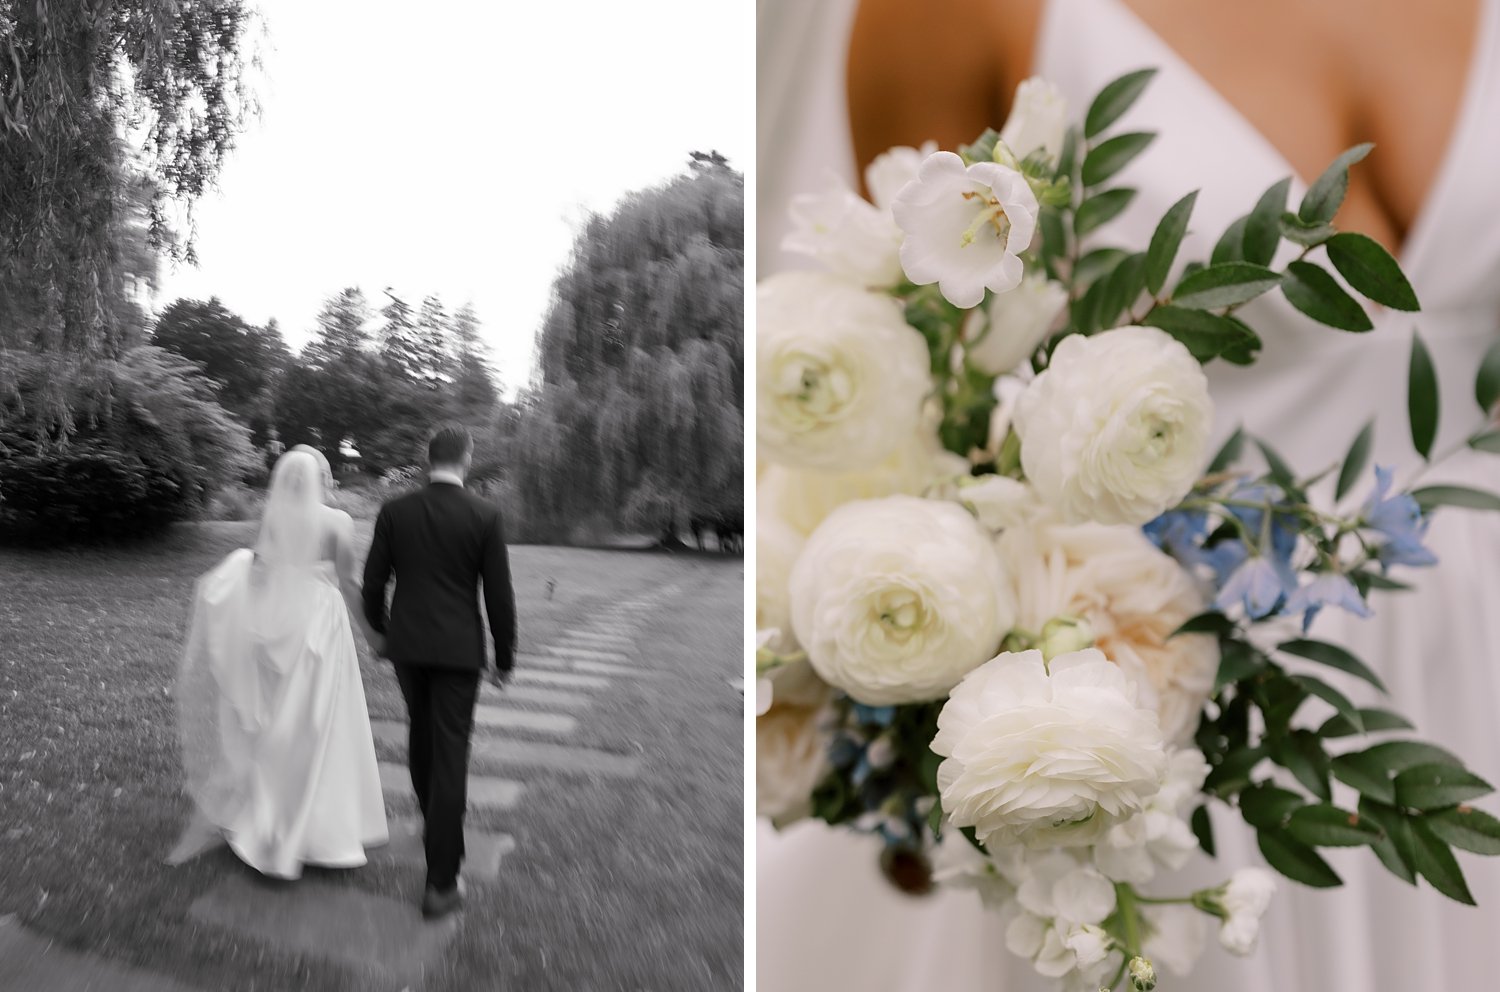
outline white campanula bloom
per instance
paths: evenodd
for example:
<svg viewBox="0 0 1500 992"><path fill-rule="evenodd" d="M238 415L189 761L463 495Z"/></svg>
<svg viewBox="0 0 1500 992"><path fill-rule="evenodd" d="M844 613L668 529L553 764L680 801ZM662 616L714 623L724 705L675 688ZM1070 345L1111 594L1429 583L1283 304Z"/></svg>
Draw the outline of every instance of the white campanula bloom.
<svg viewBox="0 0 1500 992"><path fill-rule="evenodd" d="M874 706L940 699L967 673L990 657L1014 620L1014 606L1000 562L988 535L966 511L954 504L905 496L848 503L831 513L808 541L791 573L793 630L820 676L858 701Z"/></svg>
<svg viewBox="0 0 1500 992"><path fill-rule="evenodd" d="M992 375L1008 373L1030 358L1048 334L1069 299L1066 287L1049 279L1043 273L1029 273L1013 290L995 295L986 306L973 311L964 324L965 352L974 366Z"/></svg>
<svg viewBox="0 0 1500 992"><path fill-rule="evenodd" d="M1041 77L1032 77L1020 82L1010 112L1000 133L1000 139L1017 158L1023 160L1040 148L1055 160L1062 150L1068 119L1068 105L1065 97L1057 86Z"/></svg>
<svg viewBox="0 0 1500 992"><path fill-rule="evenodd" d="M872 293L849 281L821 273L791 272L768 277L757 288L757 445L771 462L827 471L860 470L880 461L916 434L930 383L927 348L920 334L906 323L900 304L888 296Z"/></svg>
<svg viewBox="0 0 1500 992"><path fill-rule="evenodd" d="M908 278L917 285L937 284L942 295L955 306L968 310L981 302L986 289L999 294L1014 289L1022 281L1023 265L1018 255L1030 246L1035 229L1038 206L1035 194L1020 172L990 161L967 166L957 154L940 150L924 160L916 178L901 189L891 209L905 235L900 248L900 260Z"/></svg>
<svg viewBox="0 0 1500 992"><path fill-rule="evenodd" d="M1157 328L1129 326L1091 336L1069 335L1057 345L1048 367L1032 381L1018 403L1014 425L1022 441L1021 462L1027 477L1046 502L1057 509L1065 521L1142 525L1178 502L1187 494L1203 469L1214 410L1204 372L1185 346Z"/></svg>
<svg viewBox="0 0 1500 992"><path fill-rule="evenodd" d="M1040 651L1004 653L974 670L954 688L940 713L932 750L943 758L937 777L944 810L955 825L972 827L987 847L1019 843L1034 847L1090 845L1114 827L1142 810L1159 787L1166 760L1156 712L1140 703L1135 685L1097 649L1087 649L1045 662Z"/></svg>

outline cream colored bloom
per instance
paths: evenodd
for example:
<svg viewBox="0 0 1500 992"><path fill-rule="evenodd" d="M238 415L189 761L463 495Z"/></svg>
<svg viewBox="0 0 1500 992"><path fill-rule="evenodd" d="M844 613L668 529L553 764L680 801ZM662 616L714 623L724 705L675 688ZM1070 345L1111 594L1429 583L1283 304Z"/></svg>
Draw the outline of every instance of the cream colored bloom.
<svg viewBox="0 0 1500 992"><path fill-rule="evenodd" d="M1217 643L1211 635L1188 634L1168 639L1175 629L1208 605L1200 589L1175 560L1158 549L1135 527L1092 524L1063 525L1039 510L1023 527L1012 527L997 538L997 547L1012 582L1017 605L1017 627L1035 634L1056 617L1077 617L1087 622L1097 648L1139 686L1142 702L1156 709L1165 741L1182 744L1195 732L1204 703L1211 693L1218 664Z"/></svg>
<svg viewBox="0 0 1500 992"><path fill-rule="evenodd" d="M834 175L822 191L794 196L789 207L791 229L782 242L782 249L815 258L830 272L869 287L891 287L903 278L899 250L902 234L889 212L866 201Z"/></svg>
<svg viewBox="0 0 1500 992"><path fill-rule="evenodd" d="M937 772L943 808L954 824L973 827L986 847L1023 842L1032 847L1091 845L1114 826L1140 811L1158 788L1166 760L1155 712L1139 704L1135 686L1097 650L1089 649L1044 662L1040 651L1002 654L973 671L953 689L941 711L932 750L944 758Z"/></svg>
<svg viewBox="0 0 1500 992"><path fill-rule="evenodd" d="M1000 138L1018 159L1023 160L1036 150L1043 149L1055 160L1062 150L1067 126L1067 101L1058 87L1041 77L1031 77L1021 82L1018 86L1010 113L1000 133Z"/></svg>
<svg viewBox="0 0 1500 992"><path fill-rule="evenodd" d="M917 432L930 382L927 349L920 334L906 323L900 305L890 297L869 292L845 280L821 273L789 272L769 277L757 289L757 442L762 453L777 463L830 471L860 470L887 457Z"/></svg>
<svg viewBox="0 0 1500 992"><path fill-rule="evenodd" d="M1203 469L1214 410L1203 371L1184 346L1159 329L1125 326L1090 337L1070 335L1057 344L1049 366L1025 389L1013 423L1022 440L1021 458L1024 471L1041 496L1069 522L1144 524L1184 498Z"/></svg>
<svg viewBox="0 0 1500 992"><path fill-rule="evenodd" d="M809 539L792 572L790 590L795 634L821 678L869 706L939 699L969 671L992 655L1014 617L1009 588L989 537L967 512L954 504L903 496L845 504L832 513Z"/></svg>
<svg viewBox="0 0 1500 992"><path fill-rule="evenodd" d="M821 707L795 705L778 699L766 712L756 718L756 798L757 814L768 818L778 826L784 826L810 814L812 791L831 769L826 756L828 740L820 725Z"/></svg>
<svg viewBox="0 0 1500 992"><path fill-rule="evenodd" d="M756 533L755 581L756 585L756 630L773 631L774 635L763 646L779 654L789 654L796 650L796 643L792 633L788 590L791 571L805 541L804 536L773 515L758 514Z"/></svg>
<svg viewBox="0 0 1500 992"><path fill-rule="evenodd" d="M905 233L899 256L909 280L918 285L937 283L943 296L955 306L966 309L979 305L986 289L999 294L1013 289L1022 281L1023 265L1018 255L1029 247L1035 228L1038 206L1035 195L1021 173L989 161L966 166L957 154L939 151L925 159L916 178L901 189L891 208L896 221Z"/></svg>
<svg viewBox="0 0 1500 992"><path fill-rule="evenodd" d="M974 366L992 375L1008 373L1030 358L1048 334L1068 300L1068 289L1039 272L1026 275L1015 289L994 296L988 305L971 312L964 326L965 352Z"/></svg>

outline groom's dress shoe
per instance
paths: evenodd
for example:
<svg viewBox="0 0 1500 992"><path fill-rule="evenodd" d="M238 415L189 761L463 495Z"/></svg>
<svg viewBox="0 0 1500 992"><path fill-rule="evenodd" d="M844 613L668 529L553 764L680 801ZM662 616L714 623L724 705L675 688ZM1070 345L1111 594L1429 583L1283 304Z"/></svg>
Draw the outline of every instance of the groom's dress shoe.
<svg viewBox="0 0 1500 992"><path fill-rule="evenodd" d="M434 920L442 918L460 909L463 902L463 887L461 879L452 889L442 892L431 886L427 887L422 904L422 914L425 919Z"/></svg>

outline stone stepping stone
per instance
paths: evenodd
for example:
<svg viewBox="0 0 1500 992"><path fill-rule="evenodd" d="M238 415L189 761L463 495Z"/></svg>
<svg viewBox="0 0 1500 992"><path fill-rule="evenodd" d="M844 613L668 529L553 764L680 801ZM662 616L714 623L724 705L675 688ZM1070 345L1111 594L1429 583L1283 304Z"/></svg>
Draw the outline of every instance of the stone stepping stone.
<svg viewBox="0 0 1500 992"><path fill-rule="evenodd" d="M14 915L0 916L0 992L37 992L42 989L57 992L198 992L198 990L167 977L92 954L69 949L49 937L27 930Z"/></svg>
<svg viewBox="0 0 1500 992"><path fill-rule="evenodd" d="M597 650L589 648L580 648L553 646L548 646L545 650L554 657L561 657L567 659L586 659L598 661L617 662L626 662L630 660L628 656L615 652Z"/></svg>
<svg viewBox="0 0 1500 992"><path fill-rule="evenodd" d="M481 689L481 699L560 708L586 708L591 705L592 700L585 696L564 691L511 683L504 690L496 691L490 685L488 693Z"/></svg>
<svg viewBox="0 0 1500 992"><path fill-rule="evenodd" d="M459 925L458 914L430 924L421 918L418 900L401 901L349 886L307 877L289 884L271 884L232 874L191 904L187 915L199 922L263 942L285 952L302 954L335 962L361 973L379 975L393 992L436 970Z"/></svg>
<svg viewBox="0 0 1500 992"><path fill-rule="evenodd" d="M629 778L638 775L641 769L641 759L637 756L557 744L494 737L474 740L471 754L475 760L493 764L534 766L556 771Z"/></svg>
<svg viewBox="0 0 1500 992"><path fill-rule="evenodd" d="M569 715L514 709L483 703L475 706L474 716L476 727L495 729L516 729L566 735L575 730L577 722L575 718Z"/></svg>
<svg viewBox="0 0 1500 992"><path fill-rule="evenodd" d="M572 666L575 671L599 675L617 675L641 679L647 679L657 677L655 672L630 666L590 660L577 660Z"/></svg>
<svg viewBox="0 0 1500 992"><path fill-rule="evenodd" d="M471 770L467 787L468 809L490 811L510 809L517 805L524 790L524 784L517 781L475 774ZM404 763L381 761L379 767L382 791L387 801L398 799L402 805L415 807L416 801L411 784L409 769ZM385 721L371 723L376 739L405 752L406 742L406 726L400 723Z"/></svg>
<svg viewBox="0 0 1500 992"><path fill-rule="evenodd" d="M492 884L498 877L503 857L515 849L515 839L508 834L489 832L466 822L464 830L465 856L461 872L465 880L473 884ZM422 840L423 823L419 818L401 818L389 820L390 843L380 851L379 858L400 864L425 867L425 852Z"/></svg>
<svg viewBox="0 0 1500 992"><path fill-rule="evenodd" d="M515 681L521 683L582 689L606 690L609 686L608 680L594 675L587 675L570 672L528 671L516 672ZM505 690L501 690L502 697Z"/></svg>

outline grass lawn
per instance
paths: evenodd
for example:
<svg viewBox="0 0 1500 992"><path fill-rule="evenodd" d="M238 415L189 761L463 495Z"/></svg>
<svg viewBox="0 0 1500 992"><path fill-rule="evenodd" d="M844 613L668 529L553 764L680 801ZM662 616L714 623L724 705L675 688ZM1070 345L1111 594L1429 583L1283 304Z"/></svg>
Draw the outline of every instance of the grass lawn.
<svg viewBox="0 0 1500 992"><path fill-rule="evenodd" d="M741 561L697 556L519 547L511 549L523 651L532 651L586 620L591 610L658 584L673 583L682 591L680 603L655 610L643 632L641 665L661 670L654 680L619 679L586 710L570 743L642 755L646 772L636 779L592 779L533 769L505 770L527 783L523 805L485 824L517 838L496 886L474 892L445 968L422 986L428 989L711 989L739 987L742 955L742 797L741 697L726 684L741 671ZM15 913L28 926L72 946L155 970L208 990L359 989L356 977L319 959L298 957L194 923L185 916L190 902L230 872L248 871L223 849L173 869L160 863L186 818L169 687L174 679L192 582L224 554L254 538L250 523L181 525L159 542L128 548L51 552L0 550L0 781L0 914ZM375 863L357 871L307 873L413 902L420 896L421 869ZM373 715L400 715L400 695L387 665L362 654L363 679Z"/></svg>

